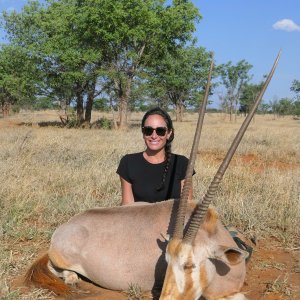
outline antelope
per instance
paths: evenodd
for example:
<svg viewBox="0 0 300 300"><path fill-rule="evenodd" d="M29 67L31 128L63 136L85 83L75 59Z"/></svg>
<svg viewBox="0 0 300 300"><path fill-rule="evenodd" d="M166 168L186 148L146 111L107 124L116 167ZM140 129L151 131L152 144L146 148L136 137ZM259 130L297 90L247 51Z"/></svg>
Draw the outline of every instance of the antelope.
<svg viewBox="0 0 300 300"><path fill-rule="evenodd" d="M49 289L58 294L70 295L74 290L74 286L82 276L102 287L113 290L127 290L130 284L136 284L146 291L161 290L160 300L197 300L202 296L209 300L230 300L247 299L240 291L245 281L247 252L239 249L228 231L222 224L215 209L209 206L213 198L232 157L238 146L274 73L280 56L280 51L260 93L239 131L202 200L195 205L187 202L208 96L213 65L213 58L211 65L204 97L200 110L184 186L180 198L152 204L145 203L109 208L96 208L87 210L74 216L67 222L57 228L52 236L48 252L31 266L24 277L27 285L32 284ZM169 242L163 237L172 236Z"/></svg>

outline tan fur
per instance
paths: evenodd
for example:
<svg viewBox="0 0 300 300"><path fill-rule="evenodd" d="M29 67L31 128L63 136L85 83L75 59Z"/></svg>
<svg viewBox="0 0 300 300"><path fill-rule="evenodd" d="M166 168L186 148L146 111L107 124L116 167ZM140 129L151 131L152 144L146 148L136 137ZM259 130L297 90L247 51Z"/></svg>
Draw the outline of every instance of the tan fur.
<svg viewBox="0 0 300 300"><path fill-rule="evenodd" d="M192 260L190 254L188 258L188 262L183 266L185 274L185 285L183 294L178 292L177 286L175 277L172 268L173 262L174 264L173 258L178 257L183 250L182 240L178 239L173 239L169 241L167 249L168 254L170 259L165 277L165 284L164 289L159 299L166 299L164 300L173 299L183 300L188 298L184 298L184 295L189 292L193 285L191 276ZM169 298L171 294L173 298Z"/></svg>
<svg viewBox="0 0 300 300"><path fill-rule="evenodd" d="M212 235L216 233L217 226L217 222L219 218L218 215L217 211L213 208L209 208L206 215L205 220L202 226L203 229L210 235Z"/></svg>
<svg viewBox="0 0 300 300"><path fill-rule="evenodd" d="M200 273L200 285L203 287L207 287L208 283L208 277L206 269L207 268L203 265L201 268Z"/></svg>
<svg viewBox="0 0 300 300"><path fill-rule="evenodd" d="M167 272L165 278L165 285L162 293L160 299L169 300L167 299L187 300L194 299L195 289L193 280L192 276L193 270L195 266L192 257L192 248L187 247L186 245L182 243L182 240L174 239L169 242L167 252L172 261L169 261ZM187 259L182 267L183 267L184 271L184 290L181 294L179 291L176 284L175 275L173 272L172 267L173 263L178 263L171 258L180 257L183 253L187 255Z"/></svg>
<svg viewBox="0 0 300 300"><path fill-rule="evenodd" d="M167 258L169 254L171 263L177 269L176 263L180 260L179 269L183 270L183 274L175 278L172 269L166 270L167 265L164 259L166 243L161 237L161 233L169 233L174 224L174 218L178 205L178 200L171 200L153 204L107 208L101 208L88 210L73 217L66 223L58 227L52 236L49 251L51 265L47 264L49 260L47 256L42 260L36 262L27 273L27 284L32 283L53 290L58 294L68 293L71 289L65 286L62 281L49 272L49 268L57 276L62 277L71 283L77 272L102 287L114 290L127 290L129 284L133 282L139 285L145 291L154 290L162 285L165 273L168 279L161 299L169 299L194 300L197 286L201 285L203 296L208 295L212 297L219 295L225 297L239 290L243 282L245 267L243 263L227 267L230 271L224 276L216 273L216 267L209 258L214 258L216 253L221 255L223 250L222 245L226 246L224 251L236 246L229 233L220 222L214 209L210 209L204 224L200 227L193 245L184 244L181 240L172 240L168 243ZM200 265L205 267L202 274L193 272ZM182 281L181 290L176 288L176 278ZM192 211L190 209L185 221L187 222ZM52 279L41 279L42 274ZM72 273L66 277L65 270ZM197 282L193 282L196 278Z"/></svg>
<svg viewBox="0 0 300 300"><path fill-rule="evenodd" d="M239 252L235 243L227 230L221 224L218 218L218 214L214 208L209 208L205 219L199 230L194 244L189 247L180 240L170 240L167 250L168 267L160 300L194 300L199 298L199 288L202 296L209 300L217 300L226 299L227 296L238 296L245 277L245 261L243 253ZM174 284L178 275L181 281L184 275L184 291L180 292L180 287ZM198 275L196 275L197 269L193 268L193 264L198 264ZM179 270L185 264L184 272ZM215 257L216 253L221 257ZM179 272L176 276L173 272ZM193 281L198 278L198 282Z"/></svg>
<svg viewBox="0 0 300 300"><path fill-rule="evenodd" d="M173 239L169 241L168 248L168 253L172 256L177 256L179 252L181 249L182 240L178 239Z"/></svg>
<svg viewBox="0 0 300 300"><path fill-rule="evenodd" d="M174 295L174 300L176 296L179 300L179 296L180 296L177 289L174 289L175 286L176 288L176 282L174 277L173 274L169 268L168 267L165 277L167 279L166 283L164 287L164 291L162 293L160 297L160 299L169 299L167 298L170 294Z"/></svg>
<svg viewBox="0 0 300 300"><path fill-rule="evenodd" d="M27 272L25 276L24 282L27 286L34 285L38 287L49 289L58 295L64 295L66 296L72 294L72 289L64 283L64 281L54 275L49 271L48 267L49 257L47 253L43 256L35 261Z"/></svg>
<svg viewBox="0 0 300 300"><path fill-rule="evenodd" d="M193 266L194 268L193 262L191 256L191 252L190 255L186 264L185 269L185 290L183 294L182 296L181 294L182 299L193 299L194 291L194 285L192 276Z"/></svg>
<svg viewBox="0 0 300 300"><path fill-rule="evenodd" d="M63 258L62 254L52 249L51 248L48 252L49 258L54 266L59 266L60 269L68 269L70 268L70 264Z"/></svg>

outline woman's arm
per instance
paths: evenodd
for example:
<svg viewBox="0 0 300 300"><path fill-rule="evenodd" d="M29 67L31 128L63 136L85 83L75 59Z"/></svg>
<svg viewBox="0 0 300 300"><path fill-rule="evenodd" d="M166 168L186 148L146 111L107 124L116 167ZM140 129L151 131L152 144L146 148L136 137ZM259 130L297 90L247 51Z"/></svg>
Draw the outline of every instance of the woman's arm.
<svg viewBox="0 0 300 300"><path fill-rule="evenodd" d="M132 185L124 179L121 176L120 178L121 182L122 200L121 205L125 205L129 204L134 203L134 198L132 189Z"/></svg>
<svg viewBox="0 0 300 300"><path fill-rule="evenodd" d="M189 191L188 202L190 202L191 204L193 197L193 185L191 181L191 187ZM181 180L181 191L182 191L184 184L185 180L183 180L185 179Z"/></svg>

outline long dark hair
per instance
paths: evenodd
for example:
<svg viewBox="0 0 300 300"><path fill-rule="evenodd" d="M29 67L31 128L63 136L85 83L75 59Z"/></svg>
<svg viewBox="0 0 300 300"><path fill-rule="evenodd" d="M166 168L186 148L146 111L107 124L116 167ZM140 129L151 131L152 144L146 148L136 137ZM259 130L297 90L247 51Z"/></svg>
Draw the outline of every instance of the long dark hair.
<svg viewBox="0 0 300 300"><path fill-rule="evenodd" d="M174 138L174 129L172 120L169 114L164 110L159 107L156 107L146 112L142 120L141 127L144 127L145 122L147 118L151 115L160 115L165 120L168 130L168 131L172 130L172 132L164 147L165 148L166 162L165 168L163 173L161 182L159 186L156 190L158 191L162 190L165 186L166 175L167 175L171 159L171 153L172 155L171 148L171 144Z"/></svg>

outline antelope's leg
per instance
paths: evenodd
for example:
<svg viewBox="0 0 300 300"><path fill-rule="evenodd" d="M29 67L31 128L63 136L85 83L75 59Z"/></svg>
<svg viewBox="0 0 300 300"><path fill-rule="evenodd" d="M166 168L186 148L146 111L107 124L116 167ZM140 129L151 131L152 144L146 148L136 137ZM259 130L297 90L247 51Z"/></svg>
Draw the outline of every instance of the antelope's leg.
<svg viewBox="0 0 300 300"><path fill-rule="evenodd" d="M49 259L48 266L48 267L51 272L58 277L63 279L65 283L70 285L74 285L79 282L79 278L76 272L68 270L63 270L56 267L52 264L50 260Z"/></svg>

